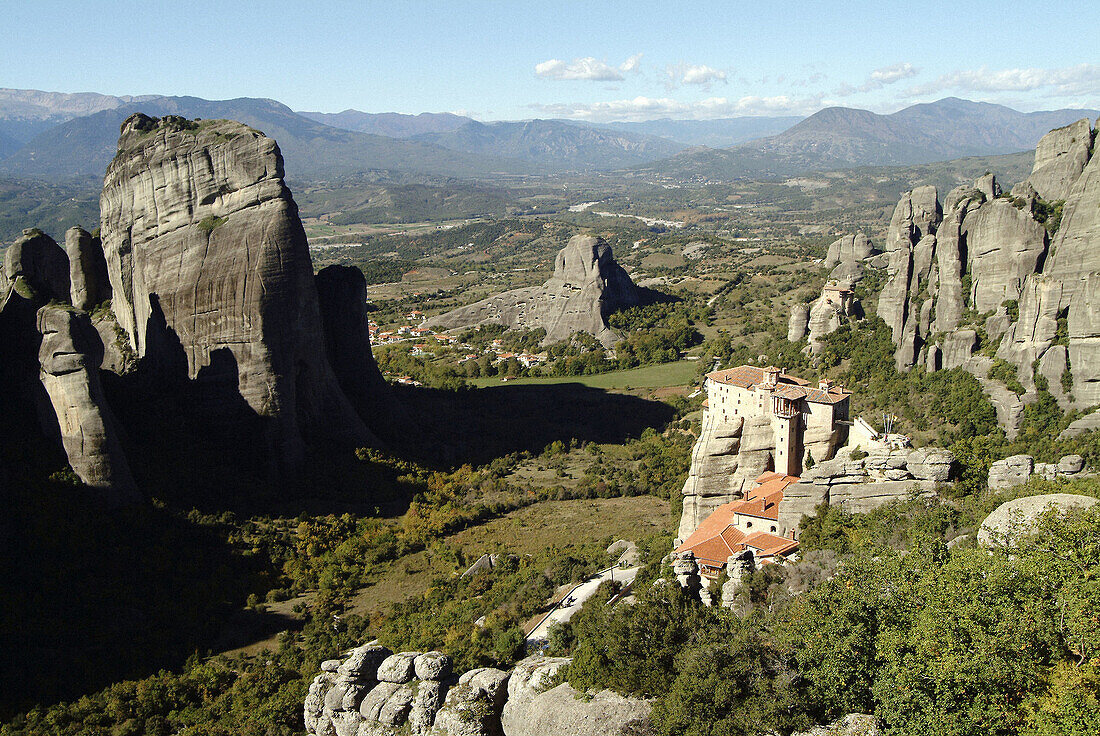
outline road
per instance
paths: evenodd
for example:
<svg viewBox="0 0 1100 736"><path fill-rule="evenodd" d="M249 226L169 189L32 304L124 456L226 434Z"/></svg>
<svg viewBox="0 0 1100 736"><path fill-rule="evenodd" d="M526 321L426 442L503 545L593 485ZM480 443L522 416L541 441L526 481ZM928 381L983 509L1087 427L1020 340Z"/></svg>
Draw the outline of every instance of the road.
<svg viewBox="0 0 1100 736"><path fill-rule="evenodd" d="M547 641L549 630L554 624L566 622L581 608L585 601L593 595L601 583L610 580L618 581L625 586L632 583L640 567L622 568L615 566L602 571L571 589L539 623L526 638L529 645Z"/></svg>

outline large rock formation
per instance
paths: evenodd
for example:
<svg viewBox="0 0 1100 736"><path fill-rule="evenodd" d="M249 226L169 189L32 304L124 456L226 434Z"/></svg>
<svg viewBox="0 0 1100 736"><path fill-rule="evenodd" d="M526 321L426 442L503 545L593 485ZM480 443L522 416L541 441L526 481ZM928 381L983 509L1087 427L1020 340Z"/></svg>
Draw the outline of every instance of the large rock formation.
<svg viewBox="0 0 1100 736"><path fill-rule="evenodd" d="M80 480L114 503L134 499L138 493L124 453L124 444L156 448L161 431L192 431L190 466L202 465L199 457L238 466L244 475L294 466L303 455L306 440L339 440L359 446L376 440L364 421L389 426L399 414L370 355L362 274L337 268L314 279L304 232L293 201L282 180L282 160L275 142L234 121L188 121L174 116L156 120L137 113L122 125L118 154L108 169L101 199L103 242L79 227L68 230L65 250L39 230L28 230L6 251L0 286L0 372L5 410L0 413L0 441L19 440L36 456L62 449ZM152 400L169 408L165 415L146 411L141 402ZM137 431L124 432L127 421L141 424ZM324 315L317 286L324 294ZM111 311L100 309L110 299Z"/></svg>
<svg viewBox="0 0 1100 736"><path fill-rule="evenodd" d="M87 313L56 306L45 306L38 311L38 330L42 337L40 350L41 380L50 399L57 420L61 442L73 470L85 485L102 492L109 503L137 501L138 493L119 439L119 429L106 400L99 375L103 352L99 334L92 325Z"/></svg>
<svg viewBox="0 0 1100 736"><path fill-rule="evenodd" d="M1042 515L1052 509L1057 513L1064 515L1078 509L1091 507L1100 501L1093 497L1060 493L1033 496L1016 499L1002 504L983 521L978 531L977 542L984 547L1015 546L1034 529L1036 523Z"/></svg>
<svg viewBox="0 0 1100 736"><path fill-rule="evenodd" d="M725 422L716 412L705 412L701 434L693 448L689 475L682 490L684 498L681 520L677 536L682 540L687 539L700 523L719 506L740 497L763 471L774 469L775 438L770 415L749 418L735 417Z"/></svg>
<svg viewBox="0 0 1100 736"><path fill-rule="evenodd" d="M135 113L122 126L118 154L108 169L101 198L102 240L112 286L112 308L138 356L171 364L179 353L187 379L195 380L202 371L205 385L226 392L226 404L237 395L264 421L268 436L260 440L282 464L292 465L303 456L305 436L331 435L360 444L374 440L345 397L325 357L319 304L305 235L294 202L283 181L283 161L275 141L232 121L189 121L171 116L157 120Z"/></svg>
<svg viewBox="0 0 1100 736"><path fill-rule="evenodd" d="M449 329L489 323L502 324L510 328L536 329L544 328L547 332L544 343L566 340L577 331L591 333L607 348L612 348L619 337L608 325L606 318L617 309L639 305L641 298L639 292L624 269L615 262L610 246L603 240L592 236L577 235L556 255L554 275L542 285L509 291L435 317L427 322L427 326L439 329Z"/></svg>
<svg viewBox="0 0 1100 736"><path fill-rule="evenodd" d="M878 312L891 329L896 348L895 360L899 370L920 364L931 370L962 367L975 375L998 404L998 418L1013 437L1026 404L1038 395L1034 375L1039 372L1063 409L1081 409L1100 404L1100 251L1094 246L1100 238L1100 160L1090 152L1095 133L1086 119L1045 135L1037 148L1032 175L1004 197L994 177L988 174L970 185L956 188L944 199L942 222L934 190L922 188L906 194L899 203L887 233L886 249L890 256L889 277L880 296ZM986 378L990 362L976 353L994 350L997 356L1014 364L1026 393L1010 395L1004 384ZM989 341L983 345L977 340L979 334Z"/></svg>
<svg viewBox="0 0 1100 736"><path fill-rule="evenodd" d="M552 658L535 656L517 663L508 681L508 698L502 710L502 725L505 736L617 736L637 733L639 729L648 724L651 705L649 701L634 698L627 698L607 690L582 698L578 692L567 683L553 684L558 672L572 661L568 658Z"/></svg>

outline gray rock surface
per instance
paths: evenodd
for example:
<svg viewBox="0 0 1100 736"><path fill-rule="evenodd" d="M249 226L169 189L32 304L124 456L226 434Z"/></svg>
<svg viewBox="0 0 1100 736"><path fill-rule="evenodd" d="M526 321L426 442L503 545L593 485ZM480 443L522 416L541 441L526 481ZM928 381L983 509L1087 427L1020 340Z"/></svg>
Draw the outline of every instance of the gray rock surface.
<svg viewBox="0 0 1100 736"><path fill-rule="evenodd" d="M862 231L853 234L844 236L830 244L823 264L824 268L832 269L843 263L852 263L864 260L872 255L874 251L870 239Z"/></svg>
<svg viewBox="0 0 1100 736"><path fill-rule="evenodd" d="M617 309L639 305L640 294L627 273L614 259L611 248L603 239L585 235L576 235L556 255L554 275L541 286L509 291L432 318L425 325L437 329L450 329L489 323L502 324L509 328L546 329L545 343L567 340L575 332L584 332L594 335L606 348L612 348L619 337L607 324L607 317Z"/></svg>
<svg viewBox="0 0 1100 736"><path fill-rule="evenodd" d="M1032 531L1036 522L1042 514L1052 508L1062 515L1074 509L1088 508L1098 503L1098 499L1087 496L1060 493L1033 496L1012 500L1001 505L983 521L978 531L977 540L978 544L985 547L1016 546L1021 539Z"/></svg>
<svg viewBox="0 0 1100 736"><path fill-rule="evenodd" d="M65 251L53 239L36 229L26 229L4 252L4 276L9 283L14 283L18 280L22 281L38 294L43 302L53 300L68 302L70 298L69 271L69 262Z"/></svg>
<svg viewBox="0 0 1100 736"><path fill-rule="evenodd" d="M1080 455L1072 454L1061 457L1057 465L1058 471L1062 474L1075 474L1081 472L1085 466L1085 459Z"/></svg>
<svg viewBox="0 0 1100 736"><path fill-rule="evenodd" d="M421 652L403 652L393 654L382 662L377 671L377 679L382 682L388 682L402 684L409 682L415 677L415 659L420 656Z"/></svg>
<svg viewBox="0 0 1100 736"><path fill-rule="evenodd" d="M569 658L530 657L516 664L508 684L508 698L501 713L504 736L624 736L635 733L649 725L650 701L633 698L626 698L608 690L601 691L582 698L567 682L552 686L558 671L569 663Z"/></svg>
<svg viewBox="0 0 1100 736"><path fill-rule="evenodd" d="M791 342L800 342L806 337L809 320L810 310L811 305L803 303L798 303L792 306L789 319L787 339Z"/></svg>
<svg viewBox="0 0 1100 736"><path fill-rule="evenodd" d="M1034 471L1034 459L1028 455L1014 455L992 463L989 471L987 484L991 490L1003 490L1021 484L1026 483Z"/></svg>
<svg viewBox="0 0 1100 736"><path fill-rule="evenodd" d="M972 287L970 303L979 313L998 309L1005 300L1019 300L1023 280L1035 271L1046 254L1046 230L1032 216L1030 211L1018 208L1007 199L992 199L967 216L969 256L971 265Z"/></svg>
<svg viewBox="0 0 1100 736"><path fill-rule="evenodd" d="M158 121L136 113L122 125L118 154L107 170L101 200L101 233L112 288L112 308L138 357L152 350L168 362L178 350L192 381L218 357L218 367L207 371L207 383L238 394L258 416L270 419L268 436L251 440L261 445L279 466L293 466L303 457L305 436L365 444L377 443L343 395L325 356L317 295L305 234L294 202L283 180L282 158L275 142L246 126L228 121L193 122L170 116Z"/></svg>
<svg viewBox="0 0 1100 736"><path fill-rule="evenodd" d="M976 330L970 329L959 329L945 335L942 347L942 368L950 369L964 366L978 347L978 338Z"/></svg>
<svg viewBox="0 0 1100 736"><path fill-rule="evenodd" d="M38 330L42 337L39 355L41 369L40 378L52 404L62 445L73 470L85 485L100 492L106 502L117 504L138 501L139 495L120 441L120 429L108 405L98 373L104 352L98 335L86 313L59 306L44 306L38 312Z"/></svg>
<svg viewBox="0 0 1100 736"><path fill-rule="evenodd" d="M452 661L450 656L442 652L432 651L417 656L414 661L415 676L421 680L439 681L447 679L451 673Z"/></svg>
<svg viewBox="0 0 1100 736"><path fill-rule="evenodd" d="M1073 184L1079 177L1087 162L1091 140L1090 120L1083 119L1069 125L1049 132L1038 142L1032 172L1028 178L1028 183L1043 198L1049 200L1067 199Z"/></svg>
<svg viewBox="0 0 1100 736"><path fill-rule="evenodd" d="M950 479L955 461L955 456L949 450L938 448L926 447L913 450L909 455L906 462L906 469L915 479L940 482L945 482Z"/></svg>
<svg viewBox="0 0 1100 736"><path fill-rule="evenodd" d="M456 685L450 688L429 733L433 736L498 736L502 733L501 724L501 712L507 698L507 687L509 673L493 668L482 668L463 673Z"/></svg>
<svg viewBox="0 0 1100 736"><path fill-rule="evenodd" d="M107 266L100 241L82 228L73 226L65 234L65 249L69 263L70 296L72 305L78 309L89 311L101 303L109 299L111 295Z"/></svg>
<svg viewBox="0 0 1100 736"><path fill-rule="evenodd" d="M804 732L796 732L791 736L881 736L882 732L875 716L860 714L850 714L830 724L816 727Z"/></svg>

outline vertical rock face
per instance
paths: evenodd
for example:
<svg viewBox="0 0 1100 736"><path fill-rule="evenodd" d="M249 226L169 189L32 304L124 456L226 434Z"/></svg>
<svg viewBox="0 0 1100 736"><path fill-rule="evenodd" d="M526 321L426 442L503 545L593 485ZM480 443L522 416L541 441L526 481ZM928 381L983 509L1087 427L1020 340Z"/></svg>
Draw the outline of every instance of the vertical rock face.
<svg viewBox="0 0 1100 736"><path fill-rule="evenodd" d="M861 261L871 256L874 251L870 240L862 231L854 234L841 237L829 246L825 260L823 264L825 268L832 269L843 263Z"/></svg>
<svg viewBox="0 0 1100 736"><path fill-rule="evenodd" d="M91 310L97 305L110 298L110 287L105 260L100 241L82 228L74 227L66 231L65 246L69 264L72 306L82 310Z"/></svg>
<svg viewBox="0 0 1100 736"><path fill-rule="evenodd" d="M69 264L65 251L52 238L35 229L27 229L4 253L4 275L8 283L13 285L19 290L26 291L28 287L44 301L55 300L66 302L70 299Z"/></svg>
<svg viewBox="0 0 1100 736"><path fill-rule="evenodd" d="M806 337L810 313L810 305L803 303L792 305L789 321L787 340L791 342L799 342Z"/></svg>
<svg viewBox="0 0 1100 736"><path fill-rule="evenodd" d="M85 485L103 492L108 502L117 503L137 500L138 494L119 440L118 428L108 406L99 377L99 366L104 354L100 339L87 314L62 307L45 306L38 311L38 329L42 337L39 357L41 368L41 381L47 392L56 416L62 444L72 468Z"/></svg>
<svg viewBox="0 0 1100 736"><path fill-rule="evenodd" d="M937 223L926 191L917 196L917 190L902 196L888 230L889 276L880 296L879 313L892 329L899 370L920 363L930 369L962 367L974 374L986 389L1010 438L1018 430L1024 405L1038 396L1033 375L1040 372L1062 408L1086 408L1100 402L1100 247L1100 160L1089 152L1095 135L1086 119L1047 134L1039 144L1031 177L1015 186L1010 196L1004 198L994 176L986 174L971 186L956 187L945 199L943 222ZM991 361L975 353L990 342L997 345L997 356L1014 364L1027 393L1020 397L986 376ZM926 269L926 245L934 252L934 266Z"/></svg>
<svg viewBox="0 0 1100 736"><path fill-rule="evenodd" d="M341 392L324 353L320 312L305 235L293 200L283 181L282 157L274 140L230 120L193 122L170 116L157 121L137 113L122 124L118 155L108 168L101 198L102 241L111 281L113 311L139 357L170 362L174 353L184 356L186 377L194 381L202 371L207 382L239 395L258 416L271 421L265 442L283 462L293 463L303 455L303 435L332 432L355 442L369 443L372 438Z"/></svg>
<svg viewBox="0 0 1100 736"><path fill-rule="evenodd" d="M991 199L966 217L972 280L971 305L978 313L996 310L1007 300L1018 301L1024 278L1036 272L1046 254L1046 233L1042 225L1033 218L1030 212L1016 206L1007 199Z"/></svg>
<svg viewBox="0 0 1100 736"><path fill-rule="evenodd" d="M706 412L700 437L693 448L689 475L682 490L684 496L682 516L677 536L682 540L687 538L718 506L738 498L762 472L774 469L774 454L775 438L770 416L737 417L725 422L714 412Z"/></svg>
<svg viewBox="0 0 1100 736"><path fill-rule="evenodd" d="M541 286L514 290L457 309L429 320L427 326L443 329L463 327L486 323L502 324L510 328L536 329L541 327L547 331L545 343L567 340L575 332L585 332L593 335L607 348L612 348L619 336L607 325L607 317L618 309L637 305L642 301L639 292L624 269L614 261L612 250L604 240L592 236L576 235L556 255L554 275Z"/></svg>
<svg viewBox="0 0 1100 736"><path fill-rule="evenodd" d="M365 424L377 435L379 427L399 430L405 422L403 413L390 393L371 352L366 297L366 283L362 272L355 267L333 265L323 269L315 276L327 357L342 389Z"/></svg>
<svg viewBox="0 0 1100 736"><path fill-rule="evenodd" d="M1029 183L1040 196L1048 200L1067 199L1071 188L1082 172L1088 159L1092 136L1089 119L1082 119L1070 125L1052 131L1042 138L1037 146L1032 172L1028 179Z"/></svg>

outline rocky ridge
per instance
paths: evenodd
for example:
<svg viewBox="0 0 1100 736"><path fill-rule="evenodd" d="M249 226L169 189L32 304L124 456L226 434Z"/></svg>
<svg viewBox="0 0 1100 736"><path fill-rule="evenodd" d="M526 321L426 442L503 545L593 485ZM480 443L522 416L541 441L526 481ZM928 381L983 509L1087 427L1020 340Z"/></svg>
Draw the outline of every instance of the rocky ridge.
<svg viewBox="0 0 1100 736"><path fill-rule="evenodd" d="M962 367L975 375L994 399L1000 420L1011 438L1018 428L1023 405L1035 399L1039 390L1049 390L1064 409L1082 409L1100 404L1100 256L1094 245L1100 234L1100 161L1093 151L1095 132L1087 119L1047 133L1038 146L1031 176L1005 194L992 174L950 191L941 205L934 188L922 187L905 194L896 208L887 233L888 273L876 310L892 330L897 368L904 370L918 364L932 370ZM992 356L1012 363L1025 392L1006 396L1007 386L987 376Z"/></svg>
<svg viewBox="0 0 1100 736"><path fill-rule="evenodd" d="M568 658L530 657L518 663L511 672L490 668L480 668L456 675L451 672L451 660L444 652L393 652L374 642L352 649L344 658L321 663L322 672L314 678L303 706L307 733L317 736L511 736L591 736L633 733L632 729L648 724L650 703L604 691L582 700L568 683L559 682L559 672L572 661Z"/></svg>
<svg viewBox="0 0 1100 736"><path fill-rule="evenodd" d="M608 326L607 318L614 311L642 303L641 294L626 272L614 259L612 250L603 239L578 234L556 255L554 275L542 285L505 292L432 318L425 325L437 329L451 329L491 323L513 328L531 329L542 328L546 330L545 344L569 339L575 332L585 332L593 335L609 350L620 337Z"/></svg>

